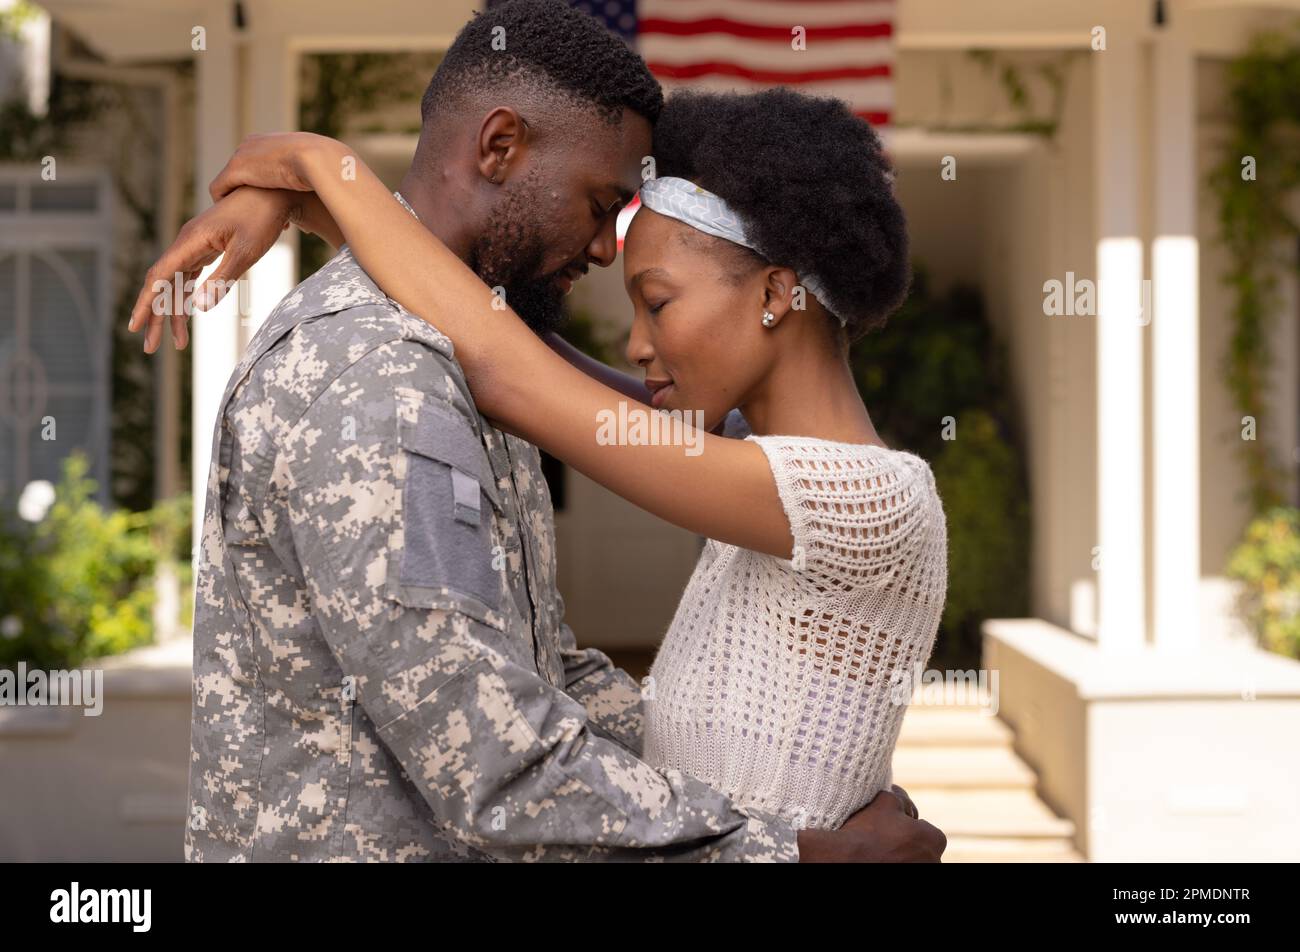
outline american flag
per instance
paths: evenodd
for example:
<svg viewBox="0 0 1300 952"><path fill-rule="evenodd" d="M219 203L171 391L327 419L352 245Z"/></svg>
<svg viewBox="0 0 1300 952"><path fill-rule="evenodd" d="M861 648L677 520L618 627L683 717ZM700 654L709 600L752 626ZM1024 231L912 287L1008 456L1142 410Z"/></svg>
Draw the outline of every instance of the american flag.
<svg viewBox="0 0 1300 952"><path fill-rule="evenodd" d="M748 91L783 85L813 95L832 96L845 101L859 115L876 127L889 126L893 110L894 26L896 0L569 0L572 6L590 14L635 46L668 93L679 87ZM619 219L619 243L636 205L635 199Z"/></svg>
<svg viewBox="0 0 1300 952"><path fill-rule="evenodd" d="M847 102L856 113L878 127L889 124L893 105L893 87L895 0L571 0L573 6L590 14L634 44L667 91L680 86L751 91L779 84L815 95L833 96Z"/></svg>

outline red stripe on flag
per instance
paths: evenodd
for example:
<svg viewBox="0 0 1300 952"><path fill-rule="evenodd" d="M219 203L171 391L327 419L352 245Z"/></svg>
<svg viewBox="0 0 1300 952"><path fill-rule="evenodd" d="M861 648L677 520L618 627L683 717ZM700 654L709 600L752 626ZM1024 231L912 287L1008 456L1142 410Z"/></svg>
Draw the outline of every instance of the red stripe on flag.
<svg viewBox="0 0 1300 952"><path fill-rule="evenodd" d="M757 40L789 42L793 26L769 25L738 21L722 17L711 17L695 20L675 20L659 17L651 17L638 20L638 33L678 36L691 36L709 33L719 33ZM807 40L825 40L892 37L893 23L887 22L854 23L831 26L805 26Z"/></svg>
<svg viewBox="0 0 1300 952"><path fill-rule="evenodd" d="M729 76L758 82L790 85L822 81L892 77L892 64L887 63L858 67L846 67L806 70L800 71L757 69L736 63L720 61L711 61L678 65L653 62L646 63L654 75L676 80L687 80L712 75Z"/></svg>
<svg viewBox="0 0 1300 952"><path fill-rule="evenodd" d="M864 0L747 0L752 3L782 3L787 5L806 2L810 5L820 5L839 3L861 5ZM670 3L676 3L684 6L688 3L697 3L699 0L666 0ZM895 4L898 0L874 0L878 3L884 3Z"/></svg>
<svg viewBox="0 0 1300 952"><path fill-rule="evenodd" d="M891 113L886 111L855 111L854 115L865 120L870 124L874 126L883 125L889 125L891 118Z"/></svg>

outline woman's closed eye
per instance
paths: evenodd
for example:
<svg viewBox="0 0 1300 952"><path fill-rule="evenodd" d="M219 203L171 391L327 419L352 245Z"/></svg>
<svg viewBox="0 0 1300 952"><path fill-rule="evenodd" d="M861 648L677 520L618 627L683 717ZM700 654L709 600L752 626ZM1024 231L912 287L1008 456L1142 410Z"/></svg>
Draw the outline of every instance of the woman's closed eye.
<svg viewBox="0 0 1300 952"><path fill-rule="evenodd" d="M657 315L670 301L670 299L663 299L662 301L654 302L647 301L647 308L650 314Z"/></svg>

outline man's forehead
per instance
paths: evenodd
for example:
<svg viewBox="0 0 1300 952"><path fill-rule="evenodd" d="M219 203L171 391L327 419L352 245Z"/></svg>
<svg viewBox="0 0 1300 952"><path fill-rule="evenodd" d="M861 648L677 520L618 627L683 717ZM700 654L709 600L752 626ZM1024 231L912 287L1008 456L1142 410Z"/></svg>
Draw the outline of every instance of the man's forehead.
<svg viewBox="0 0 1300 952"><path fill-rule="evenodd" d="M649 154L651 138L649 122L633 112L616 126L605 126L601 135L594 136L584 143L576 138L573 144L573 154L593 187L606 189L616 194L624 201L630 201L640 184L643 161Z"/></svg>

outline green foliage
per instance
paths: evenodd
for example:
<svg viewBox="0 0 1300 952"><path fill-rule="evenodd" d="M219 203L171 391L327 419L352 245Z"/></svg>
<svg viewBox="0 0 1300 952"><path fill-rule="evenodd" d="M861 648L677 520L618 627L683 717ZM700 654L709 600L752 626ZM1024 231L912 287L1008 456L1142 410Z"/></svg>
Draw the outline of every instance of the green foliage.
<svg viewBox="0 0 1300 952"><path fill-rule="evenodd" d="M996 75L997 81L1018 119L1008 127L993 130L968 128L964 131L995 131L1028 133L1053 139L1058 129L1064 112L1068 67L1081 55L1076 52L1057 55L1051 59L1031 65L1008 61L1002 54L988 49L967 50L967 57L981 65L987 73ZM1045 115L1038 111L1026 72L1037 78L1046 87L1051 103Z"/></svg>
<svg viewBox="0 0 1300 952"><path fill-rule="evenodd" d="M940 420L971 406L990 406L999 416L1007 414L1003 359L987 322L978 290L957 285L938 297L932 292L928 274L918 267L909 297L882 331L868 336L855 345L850 359L859 388L878 428L906 448L931 458L943 448Z"/></svg>
<svg viewBox="0 0 1300 952"><path fill-rule="evenodd" d="M1087 54L1077 51L1057 51L1049 55L970 48L964 55L994 78L1014 117L1011 121L951 121L946 118L928 119L922 123L897 122L897 126L919 125L928 130L977 134L998 134L1017 133L1039 136L1046 140L1054 140L1064 114L1068 82L1071 71ZM952 75L952 61L941 57L936 62L940 116L945 117L952 112L955 84Z"/></svg>
<svg viewBox="0 0 1300 952"><path fill-rule="evenodd" d="M325 53L304 57L299 100L300 121L304 130L336 138L344 136L349 118L380 109L393 103L419 97L441 58L438 54L401 54L377 52L346 52L342 53Z"/></svg>
<svg viewBox="0 0 1300 952"><path fill-rule="evenodd" d="M1231 557L1227 570L1228 576L1244 583L1240 609L1264 648L1300 660L1300 508L1279 506L1254 519L1247 528L1244 538Z"/></svg>
<svg viewBox="0 0 1300 952"><path fill-rule="evenodd" d="M1223 370L1238 412L1259 421L1266 417L1271 366L1270 333L1277 310L1276 283L1280 263L1275 253L1280 239L1300 237L1300 224L1288 217L1286 199L1300 184L1300 45L1292 38L1269 34L1255 39L1248 51L1229 65L1232 130L1208 181L1219 202L1220 233L1232 260L1224 281L1233 290L1232 332ZM1286 475L1275 448L1262 438L1265 428L1260 427L1261 439L1236 441L1238 457L1246 468L1252 511L1259 515L1283 502ZM1247 157L1255 159L1255 178L1245 177L1242 161Z"/></svg>
<svg viewBox="0 0 1300 952"><path fill-rule="evenodd" d="M928 275L918 267L909 298L884 329L857 342L849 356L854 375L879 432L891 446L911 451L930 460L947 518L949 538L949 594L932 663L937 667L969 669L979 664L981 639L978 625L986 618L1025 615L1028 611L1029 505L1003 353L986 320L981 296L973 288L957 286L938 296L932 292Z"/></svg>
<svg viewBox="0 0 1300 952"><path fill-rule="evenodd" d="M1027 550L1030 514L1022 480L1020 459L1011 444L1000 435L997 423L985 409L973 408L961 412L956 421L957 439L948 442L932 466L947 516L949 537L949 584L943 619L944 631L955 633L958 646L978 644L980 623L987 618L1025 615L1029 606Z"/></svg>
<svg viewBox="0 0 1300 952"><path fill-rule="evenodd" d="M303 57L299 101L300 129L336 138L344 138L350 120L406 100L417 101L441 59L441 53L325 53ZM328 243L316 236L304 234L301 239L299 261L299 278L303 280L318 270L334 256ZM371 122L364 128L366 132L398 131L402 132L419 131L417 108L413 114L416 122L403 124L398 130L386 130L382 124Z"/></svg>
<svg viewBox="0 0 1300 952"><path fill-rule="evenodd" d="M139 514L120 509L106 510L93 500L96 484L87 477L88 461L76 452L65 460L63 477L56 491L55 500L44 519L34 525L19 520L12 501L0 508L0 666L13 666L19 659L42 668L73 668L92 658L123 652L152 642L153 575L163 559L187 566L190 497L186 496Z"/></svg>
<svg viewBox="0 0 1300 952"><path fill-rule="evenodd" d="M17 39L20 35L22 27L36 16L38 12L34 5L26 0L17 0L12 5L4 9L0 9L0 38Z"/></svg>
<svg viewBox="0 0 1300 952"><path fill-rule="evenodd" d="M39 162L44 156L61 154L75 125L91 118L101 109L107 108L107 99L90 83L62 78L56 74L52 79L47 113L42 116L31 111L25 94L20 93L0 103L0 162Z"/></svg>

